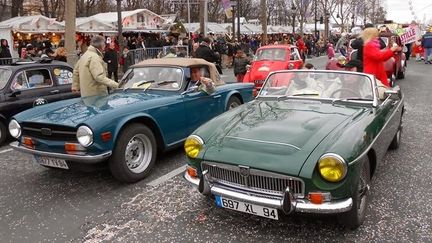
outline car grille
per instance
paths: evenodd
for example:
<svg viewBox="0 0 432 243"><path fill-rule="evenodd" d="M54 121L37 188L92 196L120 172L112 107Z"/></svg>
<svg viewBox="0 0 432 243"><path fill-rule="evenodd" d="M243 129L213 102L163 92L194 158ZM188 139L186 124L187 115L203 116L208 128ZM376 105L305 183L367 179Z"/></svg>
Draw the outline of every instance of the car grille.
<svg viewBox="0 0 432 243"><path fill-rule="evenodd" d="M77 142L76 133L76 128L64 126L56 125L51 125L25 122L21 124L22 130L22 135L38 139L53 140L71 142Z"/></svg>
<svg viewBox="0 0 432 243"><path fill-rule="evenodd" d="M275 173L253 169L248 169L249 171L248 176L242 175L240 171L240 167L238 166L229 165L211 162L202 162L202 171L208 170L209 180L213 183L218 183L226 186L230 186L239 189L253 192L269 196L282 196L288 186L296 198L302 198L304 195L304 183L301 179Z"/></svg>

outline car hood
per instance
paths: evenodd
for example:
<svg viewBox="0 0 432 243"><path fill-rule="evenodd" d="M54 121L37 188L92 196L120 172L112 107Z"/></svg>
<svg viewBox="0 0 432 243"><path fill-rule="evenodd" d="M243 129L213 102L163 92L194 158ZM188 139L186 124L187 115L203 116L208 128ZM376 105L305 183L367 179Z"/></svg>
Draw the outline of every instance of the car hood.
<svg viewBox="0 0 432 243"><path fill-rule="evenodd" d="M329 104L309 104L298 101L256 101L248 106L240 107L236 114L229 118L229 122L220 127L210 139L204 143L209 146L205 154L205 160L220 161L231 164L248 166L253 168L293 175L298 175L303 165L311 153L322 140L345 120L361 111L357 108L336 107Z"/></svg>
<svg viewBox="0 0 432 243"><path fill-rule="evenodd" d="M269 73L275 71L287 69L287 62L283 61L256 61L252 63L250 71L250 77L252 81L259 80L265 80Z"/></svg>
<svg viewBox="0 0 432 243"><path fill-rule="evenodd" d="M156 99L161 100L164 96L156 94L130 91L123 92L116 92L106 96L96 96L72 99L53 103L33 108L19 114L15 118L20 121L62 125L69 126L76 126L91 120L103 114L112 113L117 116L121 115L126 106L129 110L136 105L140 105L140 110L145 109L145 105L149 107L154 105Z"/></svg>

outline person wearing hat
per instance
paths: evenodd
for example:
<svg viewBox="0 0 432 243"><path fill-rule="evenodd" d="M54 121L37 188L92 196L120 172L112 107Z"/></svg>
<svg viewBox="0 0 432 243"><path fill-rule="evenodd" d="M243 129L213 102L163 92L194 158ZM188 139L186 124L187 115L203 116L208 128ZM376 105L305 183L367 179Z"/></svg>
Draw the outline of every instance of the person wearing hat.
<svg viewBox="0 0 432 243"><path fill-rule="evenodd" d="M351 60L342 66L348 71L359 72L363 72L363 65L361 61L356 59L351 59Z"/></svg>

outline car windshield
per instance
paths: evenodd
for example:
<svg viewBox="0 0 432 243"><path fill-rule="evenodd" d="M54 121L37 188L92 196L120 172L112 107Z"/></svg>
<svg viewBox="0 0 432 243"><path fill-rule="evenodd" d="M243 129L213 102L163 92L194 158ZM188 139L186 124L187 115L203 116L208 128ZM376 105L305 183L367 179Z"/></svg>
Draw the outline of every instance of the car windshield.
<svg viewBox="0 0 432 243"><path fill-rule="evenodd" d="M285 61L286 57L286 50L281 48L270 48L268 49L262 49L257 51L256 56L256 61L264 60L268 60Z"/></svg>
<svg viewBox="0 0 432 243"><path fill-rule="evenodd" d="M6 85L12 74L12 71L10 69L0 68L0 90L4 88Z"/></svg>
<svg viewBox="0 0 432 243"><path fill-rule="evenodd" d="M183 78L183 71L181 68L171 67L140 67L136 68L133 68L126 72L121 81L120 88L127 89L141 89L146 90L146 89L169 90L179 90L182 84Z"/></svg>
<svg viewBox="0 0 432 243"><path fill-rule="evenodd" d="M342 99L363 100L372 101L374 96L372 89L372 82L369 77L359 73L349 72L331 72L309 71L300 70L302 71L288 71L273 73L267 79L259 94L260 97L297 97L301 96L313 99Z"/></svg>
<svg viewBox="0 0 432 243"><path fill-rule="evenodd" d="M389 38L387 37L380 37L387 47L389 44Z"/></svg>

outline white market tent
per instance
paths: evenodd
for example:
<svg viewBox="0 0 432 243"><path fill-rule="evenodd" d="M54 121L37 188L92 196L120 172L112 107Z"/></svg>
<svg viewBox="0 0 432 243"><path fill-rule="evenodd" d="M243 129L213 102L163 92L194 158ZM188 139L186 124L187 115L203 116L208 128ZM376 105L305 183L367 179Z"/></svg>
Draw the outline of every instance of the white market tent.
<svg viewBox="0 0 432 243"><path fill-rule="evenodd" d="M161 16L156 14L149 10L145 9L137 9L130 11L122 11L122 17L123 31L146 32L167 32L169 28L173 23L175 19L169 18L164 18ZM105 13L99 13L90 17L95 20L109 24L117 28L117 12L107 12Z"/></svg>
<svg viewBox="0 0 432 243"><path fill-rule="evenodd" d="M55 33L64 33L64 25L52 18L48 18L39 14L34 16L20 16L16 17L0 22L0 39L6 39L9 43L10 46L14 42L12 33L27 34L31 35L32 34ZM19 57L15 51L11 51L14 58Z"/></svg>

